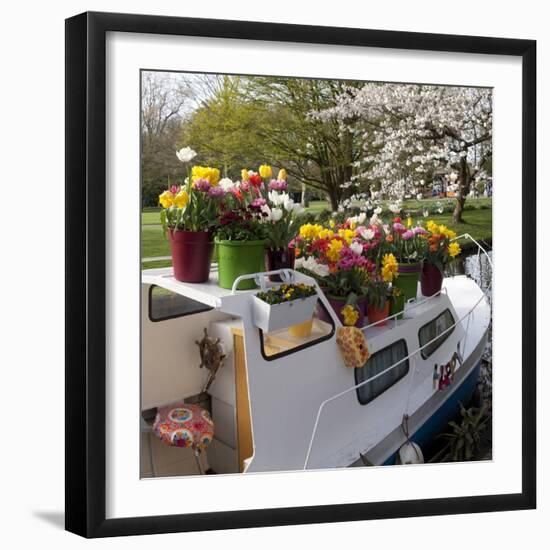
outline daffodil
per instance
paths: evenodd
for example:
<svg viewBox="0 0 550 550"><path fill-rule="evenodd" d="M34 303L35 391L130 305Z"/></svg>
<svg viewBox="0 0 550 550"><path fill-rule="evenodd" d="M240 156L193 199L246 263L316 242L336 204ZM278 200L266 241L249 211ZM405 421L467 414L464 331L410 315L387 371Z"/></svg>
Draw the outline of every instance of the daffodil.
<svg viewBox="0 0 550 550"><path fill-rule="evenodd" d="M350 244L355 236L355 232L351 229L340 229L338 232L339 236L346 241L347 244Z"/></svg>
<svg viewBox="0 0 550 550"><path fill-rule="evenodd" d="M181 191L176 194L173 201L174 205L178 207L178 208L182 208L186 206L188 204L189 200L189 196L187 192L183 188Z"/></svg>
<svg viewBox="0 0 550 550"><path fill-rule="evenodd" d="M356 307L350 304L348 304L341 309L341 313L343 318L344 325L349 326L354 326L357 322L359 318L359 313Z"/></svg>
<svg viewBox="0 0 550 550"><path fill-rule="evenodd" d="M174 204L174 195L171 191L167 190L160 195L159 196L159 202L162 206L164 208L168 208Z"/></svg>
<svg viewBox="0 0 550 550"><path fill-rule="evenodd" d="M319 232L323 230L322 226L318 224L305 224L300 227L300 236L307 240L313 240L319 236Z"/></svg>
<svg viewBox="0 0 550 550"><path fill-rule="evenodd" d="M383 278L385 282L390 282L398 276L398 264L396 259L394 255L390 253L391 254L385 254L382 260L382 268L381 273Z"/></svg>
<svg viewBox="0 0 550 550"><path fill-rule="evenodd" d="M324 228L318 232L318 238L323 239L332 239L334 236L334 231L330 230L332 229L326 229Z"/></svg>
<svg viewBox="0 0 550 550"><path fill-rule="evenodd" d="M438 234L439 232L439 227L441 227L432 220L429 220L426 225L427 229L433 234Z"/></svg>
<svg viewBox="0 0 550 550"><path fill-rule="evenodd" d="M457 256L461 252L461 248L458 243L454 242L453 242L449 244L448 249L449 256L453 258Z"/></svg>
<svg viewBox="0 0 550 550"><path fill-rule="evenodd" d="M333 239L330 243L328 248L326 254L330 261L337 262L340 258L340 252L343 246L343 241L337 239Z"/></svg>

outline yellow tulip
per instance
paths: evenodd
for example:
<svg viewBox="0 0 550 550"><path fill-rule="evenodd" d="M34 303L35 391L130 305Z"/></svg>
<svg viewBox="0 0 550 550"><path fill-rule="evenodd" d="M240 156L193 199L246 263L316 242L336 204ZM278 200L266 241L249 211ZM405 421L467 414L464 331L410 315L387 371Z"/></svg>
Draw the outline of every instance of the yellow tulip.
<svg viewBox="0 0 550 550"><path fill-rule="evenodd" d="M189 197L188 193L184 190L181 190L174 198L174 203L178 208L182 208L186 206L187 205L189 201Z"/></svg>
<svg viewBox="0 0 550 550"><path fill-rule="evenodd" d="M210 171L209 178L208 178L212 186L217 186L220 180L220 173L219 169L215 168L211 168Z"/></svg>
<svg viewBox="0 0 550 550"><path fill-rule="evenodd" d="M261 165L259 168L259 173L262 178L267 179L272 177L272 170L271 166L267 165Z"/></svg>
<svg viewBox="0 0 550 550"><path fill-rule="evenodd" d="M413 221L411 217L409 216L407 219L406 224L407 222L407 228L411 228L413 224Z"/></svg>
<svg viewBox="0 0 550 550"><path fill-rule="evenodd" d="M277 179L279 180L286 181L287 177L287 173L285 169L280 169L278 173Z"/></svg>
<svg viewBox="0 0 550 550"><path fill-rule="evenodd" d="M241 177L242 181L248 181L250 176L248 170L244 169L242 169L241 173Z"/></svg>
<svg viewBox="0 0 550 550"><path fill-rule="evenodd" d="M159 196L159 202L162 206L164 208L168 208L174 204L174 197L173 193L168 190L166 190L160 195Z"/></svg>

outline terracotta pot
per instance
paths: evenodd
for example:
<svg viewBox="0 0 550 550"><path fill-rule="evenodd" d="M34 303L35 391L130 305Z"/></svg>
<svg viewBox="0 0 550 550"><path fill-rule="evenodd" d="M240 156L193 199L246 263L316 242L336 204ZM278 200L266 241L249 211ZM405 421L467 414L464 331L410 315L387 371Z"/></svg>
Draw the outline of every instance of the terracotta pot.
<svg viewBox="0 0 550 550"><path fill-rule="evenodd" d="M293 248L282 249L278 248L277 249L267 248L265 250L265 265L266 271L272 271L285 268L292 269L294 268L295 258L295 252ZM277 282L281 281L280 275L271 275L269 277L270 281Z"/></svg>
<svg viewBox="0 0 550 550"><path fill-rule="evenodd" d="M387 325L387 320L386 318L389 316L390 305L390 301L388 299L382 309L377 308L371 304L369 305L368 312L368 324L379 323L374 326L379 327ZM382 322L377 322L381 320ZM385 318L386 320L382 321Z"/></svg>
<svg viewBox="0 0 550 550"><path fill-rule="evenodd" d="M208 281L214 244L212 240L211 232L176 231L169 229L169 239L172 255L174 276L178 281L194 283L199 283Z"/></svg>
<svg viewBox="0 0 550 550"><path fill-rule="evenodd" d="M439 292L442 288L443 274L434 264L424 263L421 274L420 283L421 281L421 291L423 295L427 297L432 296Z"/></svg>

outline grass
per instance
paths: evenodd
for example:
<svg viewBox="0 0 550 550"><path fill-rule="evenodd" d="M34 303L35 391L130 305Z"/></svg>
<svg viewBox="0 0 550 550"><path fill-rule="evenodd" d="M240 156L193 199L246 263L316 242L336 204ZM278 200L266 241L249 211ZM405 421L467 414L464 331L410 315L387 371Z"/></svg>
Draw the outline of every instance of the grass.
<svg viewBox="0 0 550 550"><path fill-rule="evenodd" d="M410 209L415 210L426 208L433 210L438 202L442 204L451 203L454 207L454 199L435 199L424 199L420 201L413 199L404 201L403 206L404 210ZM159 217L160 207L148 207L143 209L142 214L142 225L155 225L159 224ZM492 199L488 198L469 198L466 203L466 207L467 211L481 209L486 209L491 207ZM318 214L325 210L329 210L329 203L326 201L312 201L307 209L309 213Z"/></svg>
<svg viewBox="0 0 550 550"><path fill-rule="evenodd" d="M430 216L425 219L430 219L440 224L444 224L454 230L459 235L467 232L478 241L491 242L492 238L492 211L489 207L482 209L478 209L466 210L463 215L465 224L455 224L451 223L451 214L447 213ZM162 235L162 229L160 225L150 225L144 224L142 227L142 241L141 245L142 251L142 257L149 257L170 256L170 251L168 240ZM153 262L146 262L142 263L142 268L165 267L172 265L170 260L160 260ZM469 244L462 240L461 245ZM158 212L154 213L158 217Z"/></svg>

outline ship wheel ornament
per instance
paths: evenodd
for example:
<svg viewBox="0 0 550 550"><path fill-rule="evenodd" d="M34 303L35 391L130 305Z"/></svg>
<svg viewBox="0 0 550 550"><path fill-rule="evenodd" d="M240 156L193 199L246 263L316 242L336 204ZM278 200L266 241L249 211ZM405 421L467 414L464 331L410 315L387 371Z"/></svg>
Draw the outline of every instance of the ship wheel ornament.
<svg viewBox="0 0 550 550"><path fill-rule="evenodd" d="M203 392L207 391L217 375L218 370L222 367L225 356L224 347L219 338L211 338L208 334L206 326L204 329L204 337L199 341L195 341L196 345L198 346L201 360L199 368L207 368L210 372L204 388Z"/></svg>

